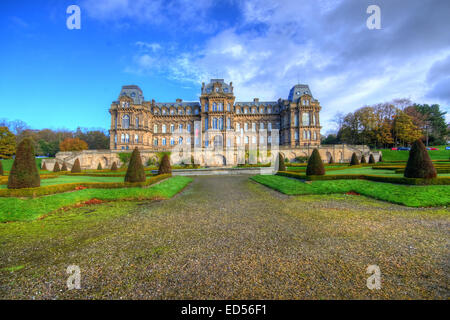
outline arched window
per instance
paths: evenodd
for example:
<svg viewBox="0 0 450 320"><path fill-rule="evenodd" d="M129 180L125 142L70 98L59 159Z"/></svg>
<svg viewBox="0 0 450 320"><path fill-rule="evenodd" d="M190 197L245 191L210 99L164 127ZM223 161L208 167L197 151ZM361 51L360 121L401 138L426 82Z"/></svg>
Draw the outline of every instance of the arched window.
<svg viewBox="0 0 450 320"><path fill-rule="evenodd" d="M158 144L158 140L156 137L154 140L154 146L157 146Z"/></svg>
<svg viewBox="0 0 450 320"><path fill-rule="evenodd" d="M268 143L270 143L271 145L272 141L272 137L270 136L268 136Z"/></svg>
<svg viewBox="0 0 450 320"><path fill-rule="evenodd" d="M196 116L197 114L198 116L199 111L198 108L195 108L194 112Z"/></svg>
<svg viewBox="0 0 450 320"><path fill-rule="evenodd" d="M170 132L173 133L174 131L174 124L171 124L170 127Z"/></svg>
<svg viewBox="0 0 450 320"><path fill-rule="evenodd" d="M125 142L128 143L129 143L130 139L129 134L126 134L125 137Z"/></svg>
<svg viewBox="0 0 450 320"><path fill-rule="evenodd" d="M191 110L189 107L186 111L186 114L189 115L191 114Z"/></svg>
<svg viewBox="0 0 450 320"><path fill-rule="evenodd" d="M244 131L248 131L248 123L245 123L244 126Z"/></svg>
<svg viewBox="0 0 450 320"><path fill-rule="evenodd" d="M135 143L138 143L139 141L139 137L136 133L135 135Z"/></svg>
<svg viewBox="0 0 450 320"><path fill-rule="evenodd" d="M217 111L217 104L214 102L212 106L212 110L213 112Z"/></svg>
<svg viewBox="0 0 450 320"><path fill-rule="evenodd" d="M182 145L183 141L183 138L181 137L179 137L178 142L179 145Z"/></svg>
<svg viewBox="0 0 450 320"><path fill-rule="evenodd" d="M165 146L166 144L166 138L162 138L162 145Z"/></svg>
<svg viewBox="0 0 450 320"><path fill-rule="evenodd" d="M311 131L308 131L308 140L311 140Z"/></svg>
<svg viewBox="0 0 450 320"><path fill-rule="evenodd" d="M244 114L248 114L248 108L244 108Z"/></svg>
<svg viewBox="0 0 450 320"><path fill-rule="evenodd" d="M162 133L166 133L166 126L164 123L162 126Z"/></svg>
<svg viewBox="0 0 450 320"><path fill-rule="evenodd" d="M121 136L121 142L124 143L125 141L125 134L122 133Z"/></svg>
<svg viewBox="0 0 450 320"><path fill-rule="evenodd" d="M217 118L213 118L213 129L218 129L218 125Z"/></svg>
<svg viewBox="0 0 450 320"><path fill-rule="evenodd" d="M267 110L267 113L272 113L272 110L270 106Z"/></svg>
<svg viewBox="0 0 450 320"><path fill-rule="evenodd" d="M136 116L135 123L136 128L139 128L139 118L137 117Z"/></svg>
<svg viewBox="0 0 450 320"><path fill-rule="evenodd" d="M239 114L240 114L240 108L238 108L240 107L236 108L236 113Z"/></svg>
<svg viewBox="0 0 450 320"><path fill-rule="evenodd" d="M175 111L172 107L170 110L170 114L173 115L174 115Z"/></svg>
<svg viewBox="0 0 450 320"><path fill-rule="evenodd" d="M262 121L260 124L260 130L263 130L264 128L264 124Z"/></svg>
<svg viewBox="0 0 450 320"><path fill-rule="evenodd" d="M231 111L231 107L230 103L227 103L227 111L230 112Z"/></svg>
<svg viewBox="0 0 450 320"><path fill-rule="evenodd" d="M269 121L268 126L268 131L272 131L272 125Z"/></svg>
<svg viewBox="0 0 450 320"><path fill-rule="evenodd" d="M222 130L223 130L223 118L221 118L223 117L219 118L219 129Z"/></svg>
<svg viewBox="0 0 450 320"><path fill-rule="evenodd" d="M122 119L122 126L124 129L128 129L130 124L130 119L129 115L124 115Z"/></svg>
<svg viewBox="0 0 450 320"><path fill-rule="evenodd" d="M156 123L154 126L154 133L157 133L158 131L158 126Z"/></svg>
<svg viewBox="0 0 450 320"><path fill-rule="evenodd" d="M247 136L245 136L245 143L248 144L249 142L249 137Z"/></svg>

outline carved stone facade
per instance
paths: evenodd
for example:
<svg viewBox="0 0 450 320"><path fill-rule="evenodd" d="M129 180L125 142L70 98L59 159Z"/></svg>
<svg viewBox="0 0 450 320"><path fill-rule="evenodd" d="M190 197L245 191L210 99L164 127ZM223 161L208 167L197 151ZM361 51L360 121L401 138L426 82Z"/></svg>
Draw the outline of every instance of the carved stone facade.
<svg viewBox="0 0 450 320"><path fill-rule="evenodd" d="M270 149L272 129L279 129L279 145L297 148L320 145L320 120L319 115L321 108L318 100L314 99L308 85L296 85L290 91L288 99L280 99L276 101L260 101L257 97L251 102L235 102L232 83L226 84L223 79L212 79L208 84L202 83L200 102L183 102L180 98L173 102L164 103L152 101L145 101L142 90L136 85L123 86L118 100L112 103L109 111L111 115L110 144L110 150L131 150L137 146L140 150L168 151L181 142L206 148L215 143L219 143L225 146L232 146L266 143ZM189 133L187 136L177 136L172 133L182 130ZM265 130L267 134L260 136L259 132ZM199 135L195 136L196 130ZM205 134L209 130L210 134ZM236 132L241 134L237 136Z"/></svg>

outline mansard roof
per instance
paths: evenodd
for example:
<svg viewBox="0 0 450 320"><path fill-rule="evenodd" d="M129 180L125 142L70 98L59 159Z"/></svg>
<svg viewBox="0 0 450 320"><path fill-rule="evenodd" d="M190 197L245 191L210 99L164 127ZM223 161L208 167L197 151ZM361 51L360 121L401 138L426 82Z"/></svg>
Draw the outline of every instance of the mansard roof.
<svg viewBox="0 0 450 320"><path fill-rule="evenodd" d="M198 102L158 102L154 104L158 107L180 107L192 106L190 107L196 106L200 106L200 103Z"/></svg>
<svg viewBox="0 0 450 320"><path fill-rule="evenodd" d="M143 103L144 102L144 98L142 90L136 85L123 85L119 97L123 96L127 96L133 99L133 103L139 105Z"/></svg>
<svg viewBox="0 0 450 320"><path fill-rule="evenodd" d="M306 94L307 95L311 96L312 99L313 97L310 90L308 85L304 84L298 84L291 88L291 89L289 93L288 100L291 102L298 102L298 101L301 97L302 96Z"/></svg>
<svg viewBox="0 0 450 320"><path fill-rule="evenodd" d="M230 82L230 84L225 83L224 80L225 79L211 79L209 83L205 85L202 86L201 92L202 94L209 93L213 93L213 88L215 83L221 84L220 85L221 87L223 92L226 93L232 93L233 91L233 89Z"/></svg>

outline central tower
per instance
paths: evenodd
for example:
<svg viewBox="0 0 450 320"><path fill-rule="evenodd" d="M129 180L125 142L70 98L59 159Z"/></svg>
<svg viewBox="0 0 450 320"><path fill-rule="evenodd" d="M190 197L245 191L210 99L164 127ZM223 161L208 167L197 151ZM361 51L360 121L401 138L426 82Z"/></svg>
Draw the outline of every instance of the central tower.
<svg viewBox="0 0 450 320"><path fill-rule="evenodd" d="M203 144L204 147L208 147L212 143L217 144L221 143L222 145L226 138L226 130L232 130L233 118L233 110L235 98L233 91L232 81L228 84L224 82L224 79L211 79L208 84L202 83L200 100L201 108L202 133L208 130L213 133L214 138L213 142L211 137L205 137Z"/></svg>

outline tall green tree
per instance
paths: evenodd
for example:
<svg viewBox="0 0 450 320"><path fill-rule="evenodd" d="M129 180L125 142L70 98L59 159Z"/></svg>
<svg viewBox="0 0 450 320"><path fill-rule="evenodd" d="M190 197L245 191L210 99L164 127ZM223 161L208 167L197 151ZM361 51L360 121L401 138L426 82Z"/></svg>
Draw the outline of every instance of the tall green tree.
<svg viewBox="0 0 450 320"><path fill-rule="evenodd" d="M14 135L7 127L3 126L4 127L0 127L0 158L6 159L10 159L15 153L16 149L16 140Z"/></svg>

